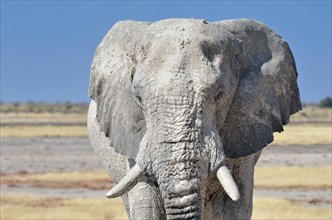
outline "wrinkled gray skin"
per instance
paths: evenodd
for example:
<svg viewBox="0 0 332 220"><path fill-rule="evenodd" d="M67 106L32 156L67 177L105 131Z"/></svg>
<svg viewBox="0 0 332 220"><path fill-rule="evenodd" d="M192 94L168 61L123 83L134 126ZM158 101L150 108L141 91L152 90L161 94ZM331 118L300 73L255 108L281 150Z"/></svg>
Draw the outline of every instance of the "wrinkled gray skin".
<svg viewBox="0 0 332 220"><path fill-rule="evenodd" d="M231 20L209 23L204 20L184 19L169 19L152 23L129 21L118 22L109 32L97 48L91 69L90 90L91 103L88 116L89 137L94 148L112 179L118 182L125 176L136 163L144 173L127 185L122 195L130 219L250 219L252 211L253 179L254 167L262 148L273 141L273 132L281 132L289 120L289 116L301 109L297 81L297 72L292 54L287 43L279 36L264 24L249 19ZM217 169L225 165L229 168L240 193L239 201L233 201L225 192L216 176Z"/></svg>

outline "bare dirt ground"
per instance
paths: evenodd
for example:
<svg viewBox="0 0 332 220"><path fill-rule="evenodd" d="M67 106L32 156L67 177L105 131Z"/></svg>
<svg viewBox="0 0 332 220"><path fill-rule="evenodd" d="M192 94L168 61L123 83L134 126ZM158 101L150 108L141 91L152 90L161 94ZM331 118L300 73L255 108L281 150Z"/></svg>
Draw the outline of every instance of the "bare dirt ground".
<svg viewBox="0 0 332 220"><path fill-rule="evenodd" d="M258 161L256 166L259 167L284 166L302 166L306 167L325 166L331 166L332 158L332 146L328 145L301 146L284 146L271 144L263 150L262 154Z"/></svg>
<svg viewBox="0 0 332 220"><path fill-rule="evenodd" d="M0 168L1 176L11 174L21 173L25 174L54 172L89 171L102 169L102 165L98 161L93 151L87 138L1 138L1 166ZM286 146L271 145L264 150L256 167L291 166L331 166L331 146L326 145L314 146ZM303 191L296 189L281 189L283 190L255 189L255 196L260 197L274 197L302 201L308 204L320 207L331 207L331 199L332 195L331 190L317 190ZM12 193L32 193L38 195L76 196L87 197L97 197L104 196L105 190L73 189L61 189L21 186L12 187L8 185L1 184L1 194ZM315 203L318 200L324 202Z"/></svg>
<svg viewBox="0 0 332 220"><path fill-rule="evenodd" d="M1 138L1 167L0 169L1 173L16 173L20 172L35 173L54 172L87 171L102 169L101 163L100 165L87 138Z"/></svg>

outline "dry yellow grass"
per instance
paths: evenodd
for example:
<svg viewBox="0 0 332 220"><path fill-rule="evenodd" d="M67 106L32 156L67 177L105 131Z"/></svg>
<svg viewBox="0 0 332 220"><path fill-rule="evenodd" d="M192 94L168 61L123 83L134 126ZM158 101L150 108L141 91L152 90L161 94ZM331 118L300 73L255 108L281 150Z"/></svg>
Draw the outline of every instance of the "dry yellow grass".
<svg viewBox="0 0 332 220"><path fill-rule="evenodd" d="M76 104L72 103L52 104L25 103L11 104L7 103L8 104L0 104L1 119L7 122L12 120L17 121L28 120L32 118L38 119L40 114L44 118L46 118L51 121L55 118L62 120L68 119L71 120L74 118L81 120L86 120L86 115L88 107L88 104ZM323 108L316 106L303 106L303 110L291 116L291 122L303 122L326 121L324 122L332 121L332 108Z"/></svg>
<svg viewBox="0 0 332 220"><path fill-rule="evenodd" d="M291 188L314 189L331 189L332 185L332 167L263 167L255 169L255 187L260 188Z"/></svg>
<svg viewBox="0 0 332 220"><path fill-rule="evenodd" d="M312 220L317 219L321 220L325 219L328 220L332 219L332 214L331 209L325 208L318 208L308 207L308 205L303 204L282 199L270 198L254 198L253 212L252 219L255 220L271 220L275 219L278 220L285 219L289 220L302 219Z"/></svg>
<svg viewBox="0 0 332 220"><path fill-rule="evenodd" d="M11 194L7 195L1 195L0 199L1 201L1 219L22 219L26 220L31 219L53 219L62 220L76 219L127 219L127 217L122 200L118 198L110 200L105 198L62 198L46 197L18 194Z"/></svg>
<svg viewBox="0 0 332 220"><path fill-rule="evenodd" d="M37 187L58 188L77 188L100 189L110 189L113 184L105 171L92 171L88 172L70 172L54 173L32 174L23 174L3 175L0 180L2 184L6 184L12 186L28 185Z"/></svg>
<svg viewBox="0 0 332 220"><path fill-rule="evenodd" d="M332 186L332 167L263 167L255 169L255 187L262 188L291 188L314 189L330 189ZM40 174L29 174L21 175L23 174L5 175L1 176L1 184L22 185L28 185L53 188L76 188L80 187L92 189L109 189L112 185L110 180L105 171L101 170L102 171L78 172L48 173Z"/></svg>
<svg viewBox="0 0 332 220"><path fill-rule="evenodd" d="M86 103L72 103L69 101L64 102L60 103L41 103L30 101L23 103L0 103L0 109L1 113L29 113L33 112L36 113L42 113L46 112L53 113L65 113L63 114L72 113L86 113L88 109L88 104Z"/></svg>
<svg viewBox="0 0 332 220"><path fill-rule="evenodd" d="M327 124L292 124L284 127L285 131L281 133L274 133L275 139L274 144L285 145L305 145L307 146L317 144L331 145L332 141L332 127ZM43 125L41 126L4 126L0 127L0 137L87 137L87 130L86 126L55 126Z"/></svg>
<svg viewBox="0 0 332 220"><path fill-rule="evenodd" d="M118 198L110 200L103 198L61 198L45 197L26 195L1 195L1 219L8 219L63 219L128 219L121 199ZM298 202L293 202L282 199L266 198L254 198L254 204L253 219L331 219L331 209L323 208L312 208Z"/></svg>
<svg viewBox="0 0 332 220"><path fill-rule="evenodd" d="M15 124L18 126L1 126L0 137L42 137L46 136L67 137L85 137L87 134L86 125L86 113L66 113L54 112L50 113L46 112L39 113L27 112L19 112L15 113L9 112L1 112L0 117L0 123L8 125ZM315 123L309 124L300 124L294 123L284 127L285 131L280 134L275 132L275 144L288 145L302 145L325 144L332 144L332 127L330 123L319 124ZM332 109L322 108L314 106L306 106L304 110L293 116L291 120L293 122L313 122L318 121L331 122L332 118ZM54 124L60 124L62 123L74 124L75 126L54 126ZM39 126L29 126L27 124L36 124ZM81 126L76 126L78 123Z"/></svg>
<svg viewBox="0 0 332 220"><path fill-rule="evenodd" d="M287 145L311 145L320 144L331 145L332 141L332 126L329 124L292 124L290 125L284 126L284 132L280 133L274 133L274 144Z"/></svg>
<svg viewBox="0 0 332 220"><path fill-rule="evenodd" d="M291 122L305 122L312 121L310 122L319 121L331 122L332 120L332 108L323 108L316 106L306 106L302 108L304 109L303 110L291 116Z"/></svg>
<svg viewBox="0 0 332 220"><path fill-rule="evenodd" d="M0 117L1 124L2 123L6 124L17 123L23 123L21 124L28 123L85 123L86 125L86 121L87 115L84 113L65 113L67 114L61 113L50 113L46 112L40 113L27 112L13 113L1 112Z"/></svg>
<svg viewBox="0 0 332 220"><path fill-rule="evenodd" d="M87 130L86 126L50 126L46 125L44 126L6 126L0 127L0 136L1 138L6 137L86 137L87 135Z"/></svg>
<svg viewBox="0 0 332 220"><path fill-rule="evenodd" d="M40 181L85 181L83 180L99 181L103 179L109 179L108 175L107 175L106 171L100 170L96 170L98 171L80 172L55 172L36 174L27 175L21 176L17 176L20 177L27 178Z"/></svg>
<svg viewBox="0 0 332 220"><path fill-rule="evenodd" d="M292 124L284 127L285 131L281 133L274 133L275 137L274 144L285 145L306 145L306 146L318 144L331 145L332 141L332 127L327 124ZM0 137L87 137L87 130L86 126L55 126L43 125L41 126L4 126L0 127Z"/></svg>

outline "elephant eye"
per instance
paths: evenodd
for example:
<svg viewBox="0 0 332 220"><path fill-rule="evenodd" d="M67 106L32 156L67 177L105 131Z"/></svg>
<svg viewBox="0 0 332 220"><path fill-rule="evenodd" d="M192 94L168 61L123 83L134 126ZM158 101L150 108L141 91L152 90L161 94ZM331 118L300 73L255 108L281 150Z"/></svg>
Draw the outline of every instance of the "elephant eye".
<svg viewBox="0 0 332 220"><path fill-rule="evenodd" d="M134 98L139 105L143 104L142 103L142 99L140 95L136 92L133 92L133 94Z"/></svg>
<svg viewBox="0 0 332 220"><path fill-rule="evenodd" d="M142 100L140 96L139 96L136 97L137 99L141 104Z"/></svg>
<svg viewBox="0 0 332 220"><path fill-rule="evenodd" d="M215 44L207 41L205 41L200 44L203 53L206 58L211 62L213 62L216 55L220 54L221 50L222 50L219 44Z"/></svg>
<svg viewBox="0 0 332 220"><path fill-rule="evenodd" d="M215 100L221 99L223 96L223 91L221 90L219 90L216 95Z"/></svg>

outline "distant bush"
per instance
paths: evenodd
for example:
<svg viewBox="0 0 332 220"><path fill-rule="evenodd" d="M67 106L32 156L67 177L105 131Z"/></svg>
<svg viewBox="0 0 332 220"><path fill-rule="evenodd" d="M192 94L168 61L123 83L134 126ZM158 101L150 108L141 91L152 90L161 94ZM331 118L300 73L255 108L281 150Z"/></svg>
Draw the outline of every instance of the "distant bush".
<svg viewBox="0 0 332 220"><path fill-rule="evenodd" d="M327 97L323 99L322 99L319 104L320 107L328 108L332 108L332 99L331 97Z"/></svg>

